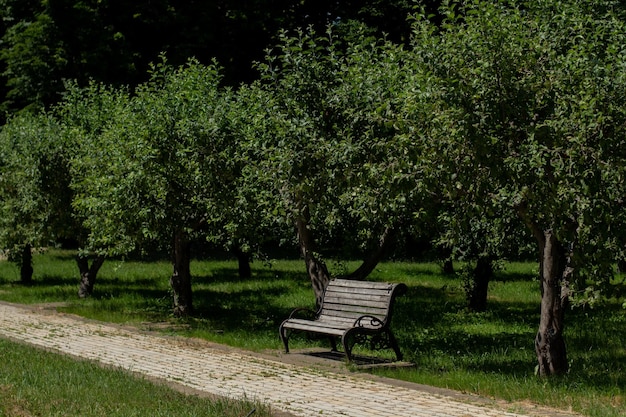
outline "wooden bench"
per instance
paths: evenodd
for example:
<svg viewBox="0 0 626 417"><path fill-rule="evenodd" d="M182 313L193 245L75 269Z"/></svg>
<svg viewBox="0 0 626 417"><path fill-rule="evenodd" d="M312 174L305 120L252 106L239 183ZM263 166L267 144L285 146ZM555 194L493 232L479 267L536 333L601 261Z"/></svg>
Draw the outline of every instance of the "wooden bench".
<svg viewBox="0 0 626 417"><path fill-rule="evenodd" d="M348 361L352 361L352 347L356 344L369 340L373 349L380 348L393 348L398 360L403 358L397 342L390 328L392 309L395 297L406 293L407 285L387 283L336 279L330 282L326 289L321 307L317 313L311 310L299 308L294 310L287 319L283 321L279 328L279 332L287 353L289 352L288 342L291 332L298 331L320 334L330 337L332 351L337 351L335 338L340 338ZM301 313L307 313L310 318L297 318Z"/></svg>

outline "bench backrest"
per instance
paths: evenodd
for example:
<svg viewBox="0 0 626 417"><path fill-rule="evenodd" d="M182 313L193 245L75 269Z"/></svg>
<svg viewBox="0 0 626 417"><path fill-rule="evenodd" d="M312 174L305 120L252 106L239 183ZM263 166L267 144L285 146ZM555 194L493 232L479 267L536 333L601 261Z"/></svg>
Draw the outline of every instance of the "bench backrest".
<svg viewBox="0 0 626 417"><path fill-rule="evenodd" d="M319 317L339 321L343 321L348 325L352 325L357 318L367 315L375 317L386 325L390 322L394 298L406 292L406 285L402 284L335 279L330 282L326 289Z"/></svg>

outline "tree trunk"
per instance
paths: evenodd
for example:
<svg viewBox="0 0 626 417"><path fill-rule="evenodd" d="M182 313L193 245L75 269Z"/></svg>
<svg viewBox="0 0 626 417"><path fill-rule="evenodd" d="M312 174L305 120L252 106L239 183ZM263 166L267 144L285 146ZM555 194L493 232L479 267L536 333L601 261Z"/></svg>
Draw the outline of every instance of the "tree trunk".
<svg viewBox="0 0 626 417"><path fill-rule="evenodd" d="M541 256L540 260L541 302L541 311L540 324L535 340L535 348L539 364L538 372L540 376L557 375L565 374L568 369L568 365L565 342L563 337L564 319L565 309L568 303L569 291L569 281L574 271L570 264L570 256L551 230L547 230L543 232L543 238L538 242Z"/></svg>
<svg viewBox="0 0 626 417"><path fill-rule="evenodd" d="M238 262L238 268L239 278L244 279L250 278L252 276L250 262L251 258L250 253L242 251L240 248L236 247L233 250L233 252L237 258Z"/></svg>
<svg viewBox="0 0 626 417"><path fill-rule="evenodd" d="M472 273L471 281L467 290L468 307L471 311L480 312L486 311L487 306L488 290L489 283L493 276L493 262L491 258L486 256L478 257L477 263Z"/></svg>
<svg viewBox="0 0 626 417"><path fill-rule="evenodd" d="M309 213L307 208L304 208L300 216L296 217L295 224L298 237L300 250L305 262L306 269L311 282L316 299L316 308L321 307L325 290L331 278L326 265L323 261L317 258L315 250L315 243L314 238L309 227Z"/></svg>
<svg viewBox="0 0 626 417"><path fill-rule="evenodd" d="M538 243L540 264L541 306L541 312L539 328L535 340L535 349L538 360L538 375L544 376L565 374L568 370L568 365L566 347L563 335L564 325L564 313L568 303L570 292L569 287L574 271L571 261L572 250L566 250L558 240L551 229L543 230L528 214L526 204L522 203L517 208L518 214L530 229Z"/></svg>
<svg viewBox="0 0 626 417"><path fill-rule="evenodd" d="M80 298L86 298L92 294L98 272L104 262L105 257L99 254L92 262L91 266L89 266L89 257L78 255L76 259L80 275L80 284L78 294Z"/></svg>
<svg viewBox="0 0 626 417"><path fill-rule="evenodd" d="M438 250L440 258L443 259L442 272L447 275L452 275L455 273L454 266L453 258L452 257L453 253L451 248L447 246L438 246Z"/></svg>
<svg viewBox="0 0 626 417"><path fill-rule="evenodd" d="M394 230L388 226L384 231L379 240L379 245L361 265L356 270L345 277L345 279L364 280L374 269L382 259L393 240L394 234Z"/></svg>
<svg viewBox="0 0 626 417"><path fill-rule="evenodd" d="M181 231L174 233L173 242L173 252L172 256L173 272L170 279L170 283L173 293L174 315L178 317L188 316L193 313L191 280L190 263L191 259L190 248L190 243L185 233Z"/></svg>
<svg viewBox="0 0 626 417"><path fill-rule="evenodd" d="M455 272L453 260L450 258L446 258L448 259L445 259L443 264L442 269L443 274L448 275L453 275Z"/></svg>
<svg viewBox="0 0 626 417"><path fill-rule="evenodd" d="M33 275L32 256L32 248L30 244L26 244L22 249L21 257L20 273L20 279L22 284L31 284Z"/></svg>

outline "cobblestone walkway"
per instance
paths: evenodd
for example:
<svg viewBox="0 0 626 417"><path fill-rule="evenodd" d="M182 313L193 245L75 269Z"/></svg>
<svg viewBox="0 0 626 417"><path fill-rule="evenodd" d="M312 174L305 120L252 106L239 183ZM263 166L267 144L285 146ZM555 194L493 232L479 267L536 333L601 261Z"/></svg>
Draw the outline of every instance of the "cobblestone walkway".
<svg viewBox="0 0 626 417"><path fill-rule="evenodd" d="M353 374L347 374L294 365L279 360L206 343L190 342L180 338L161 336L77 318L73 316L53 313L0 302L0 336L111 365L216 395L257 400L270 405L274 409L289 413L295 416L406 417L514 417L548 415L554 414L517 414L503 411L503 407L491 408L418 389L407 384L403 386Z"/></svg>

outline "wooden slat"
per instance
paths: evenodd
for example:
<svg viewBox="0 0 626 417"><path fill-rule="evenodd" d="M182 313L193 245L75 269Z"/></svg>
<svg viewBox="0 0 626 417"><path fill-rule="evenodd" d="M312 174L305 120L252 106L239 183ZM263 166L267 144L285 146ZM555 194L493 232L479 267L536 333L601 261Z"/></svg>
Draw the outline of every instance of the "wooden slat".
<svg viewBox="0 0 626 417"><path fill-rule="evenodd" d="M333 288L338 291L349 292L357 292L361 291L370 292L391 293L393 289L393 285L377 286L366 286L362 284L355 286L343 285L339 285L335 284L335 281L331 281L328 287Z"/></svg>
<svg viewBox="0 0 626 417"><path fill-rule="evenodd" d="M336 279L331 281L329 285L340 287L353 288L365 288L382 289L387 290L391 292L393 288L393 284L377 282L350 280Z"/></svg>
<svg viewBox="0 0 626 417"><path fill-rule="evenodd" d="M324 334L337 336L341 336L346 331L346 326L338 327L337 323L332 323L320 321L311 321L295 319L291 319L284 323L283 327L287 329L307 331Z"/></svg>
<svg viewBox="0 0 626 417"><path fill-rule="evenodd" d="M338 327L343 326L344 330L354 327L355 320L363 316L354 316L349 318L329 317L326 319L321 320L321 321L330 325ZM368 318L365 318L359 322L360 326L366 328L381 328L380 323L376 322L377 321L372 322L372 320ZM382 317L378 317L382 321Z"/></svg>
<svg viewBox="0 0 626 417"><path fill-rule="evenodd" d="M351 293L341 292L333 290L327 290L325 293L325 297L335 297L349 299L375 300L378 301L385 301L389 302L391 300L391 296L387 294L367 293Z"/></svg>
<svg viewBox="0 0 626 417"><path fill-rule="evenodd" d="M374 315L383 317L387 315L387 310L373 307L362 307L356 308L349 306L342 305L336 304L325 304L323 308L322 307L322 312L326 312L330 315L334 314L349 313L360 315Z"/></svg>
<svg viewBox="0 0 626 417"><path fill-rule="evenodd" d="M365 316L372 316L376 317L381 320L381 321L385 319L385 316L380 314L370 313L357 312L343 311L323 310L321 315L328 317L336 317L344 319L350 319L353 321L360 317Z"/></svg>
<svg viewBox="0 0 626 417"><path fill-rule="evenodd" d="M354 322L354 318L336 316L320 315L318 320L329 325L334 325L338 327L347 327L345 326L351 327Z"/></svg>
<svg viewBox="0 0 626 417"><path fill-rule="evenodd" d="M393 293L388 293L387 291L373 290L366 290L361 288L352 290L344 288L338 287L327 287L325 294L333 294L338 296L353 297L357 297L386 299L390 299Z"/></svg>
<svg viewBox="0 0 626 417"><path fill-rule="evenodd" d="M364 310L357 311L346 309L339 309L325 308L321 310L321 315L343 317L341 318L350 317L359 317L365 315L369 315L374 316L380 318L386 318L386 313L379 310L375 310L363 311Z"/></svg>
<svg viewBox="0 0 626 417"><path fill-rule="evenodd" d="M346 330L353 327L354 319L344 320L334 317L332 320L322 319L311 321L299 319L291 319L285 322L283 326L286 329L306 331L336 336L342 336ZM361 324L363 328L376 329L380 327L375 324L371 324L370 320L363 320Z"/></svg>
<svg viewBox="0 0 626 417"><path fill-rule="evenodd" d="M332 296L328 296L324 298L323 305L330 304L345 305L353 308L362 307L372 307L387 310L389 306L389 301L369 300L355 299L339 297Z"/></svg>
<svg viewBox="0 0 626 417"><path fill-rule="evenodd" d="M392 297L393 291L389 291L386 289L378 289L356 288L352 288L337 286L329 285L326 290L326 293L330 294L334 294L347 296L368 297L377 297L383 299L388 299Z"/></svg>
<svg viewBox="0 0 626 417"><path fill-rule="evenodd" d="M355 283L354 285L343 282L338 282L338 280L328 282L329 286L338 289L345 291L356 291L360 290L373 291L388 292L392 292L394 285L390 284L377 285L378 283L367 282L363 281L352 281Z"/></svg>

